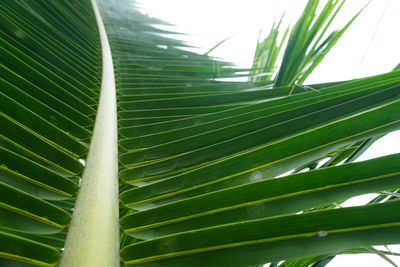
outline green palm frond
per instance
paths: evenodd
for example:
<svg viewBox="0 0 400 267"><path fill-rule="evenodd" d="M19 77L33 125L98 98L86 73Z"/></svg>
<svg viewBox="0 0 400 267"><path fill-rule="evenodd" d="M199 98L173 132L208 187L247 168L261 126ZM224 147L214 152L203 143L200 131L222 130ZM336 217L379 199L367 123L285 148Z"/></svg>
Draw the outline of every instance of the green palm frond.
<svg viewBox="0 0 400 267"><path fill-rule="evenodd" d="M283 28L282 23L283 17L273 26L266 38L262 41L258 43L253 60L253 70L250 80L255 81L273 81L276 87L298 84L302 84L320 63L356 19L362 11L362 9L341 28L330 32L332 23L343 6L346 0L337 1L329 0L324 5L318 0L311 0L306 6L296 24L292 27Z"/></svg>
<svg viewBox="0 0 400 267"><path fill-rule="evenodd" d="M171 37L177 33L158 28L169 23L143 15L132 0L106 1L9 0L0 2L1 53L0 130L0 266L7 266L157 266L257 266L268 262L275 266L283 259L285 266L325 266L335 255L347 253L376 253L386 258L387 252L376 250L371 246L398 243L400 224L398 192L400 185L399 153L361 162L353 163L374 141L400 128L400 70L355 80L308 85L301 85L356 17L340 30L327 34L329 26L345 1L330 1L317 13L319 0L310 0L296 26L280 35L282 22L274 24L269 36L259 45L252 68L237 68L233 64L189 51L186 43ZM335 204L365 193L381 193L365 206L342 208ZM243 77L250 77L248 81L232 81Z"/></svg>

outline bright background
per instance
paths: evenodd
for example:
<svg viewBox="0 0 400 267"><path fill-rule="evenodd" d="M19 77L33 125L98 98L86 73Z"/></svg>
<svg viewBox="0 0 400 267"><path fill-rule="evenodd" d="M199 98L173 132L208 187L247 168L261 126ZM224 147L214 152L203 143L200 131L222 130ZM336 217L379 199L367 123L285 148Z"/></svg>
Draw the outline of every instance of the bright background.
<svg viewBox="0 0 400 267"><path fill-rule="evenodd" d="M198 48L192 50L203 54L219 42L228 37L233 36L212 52L210 55L235 63L239 66L250 67L260 29L264 29L265 35L274 22L285 12L286 23L295 23L307 0L206 0L198 1L190 0L139 0L142 12L176 25L172 27L163 26L163 28L187 34L175 36L179 39L184 40ZM400 61L400 0L372 0L355 22L305 83L315 83L350 79L382 73L392 70ZM359 255L345 255L336 257L328 266L333 267L380 267L393 266L374 254L363 254ZM400 152L400 131L388 135L375 143L358 161ZM343 25L369 1L365 0L348 0L333 26L338 27ZM374 196L370 194L351 199L344 206L359 205L368 201ZM389 246L392 251L400 252L400 245ZM394 262L400 265L400 257L390 257Z"/></svg>

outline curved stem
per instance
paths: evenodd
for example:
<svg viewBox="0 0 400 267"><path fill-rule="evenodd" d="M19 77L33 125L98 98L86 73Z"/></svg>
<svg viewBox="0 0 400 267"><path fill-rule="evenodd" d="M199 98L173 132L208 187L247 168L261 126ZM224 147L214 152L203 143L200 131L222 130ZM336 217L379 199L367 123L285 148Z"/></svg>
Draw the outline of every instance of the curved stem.
<svg viewBox="0 0 400 267"><path fill-rule="evenodd" d="M103 72L100 96L95 125L80 189L77 198L69 231L67 236L64 253L60 263L60 267L103 267L119 266L119 236L118 183L117 136L116 91L113 65L110 47L104 25L95 0L91 0L98 25L102 49Z"/></svg>

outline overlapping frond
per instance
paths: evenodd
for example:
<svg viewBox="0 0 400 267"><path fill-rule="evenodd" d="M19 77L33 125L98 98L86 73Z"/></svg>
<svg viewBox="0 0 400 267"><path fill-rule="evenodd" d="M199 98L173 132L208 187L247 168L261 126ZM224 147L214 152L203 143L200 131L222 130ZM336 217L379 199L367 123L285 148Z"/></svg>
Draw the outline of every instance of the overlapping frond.
<svg viewBox="0 0 400 267"><path fill-rule="evenodd" d="M333 22L345 3L345 0L330 0L325 2L318 0L309 0L299 18L293 27L284 28L282 22L284 15L278 23L274 23L270 31L264 40L260 41L257 45L253 61L253 68L250 80L255 81L273 81L276 87L298 84L303 84L308 77L321 62L359 15L362 10L355 15L341 28L333 31L331 28Z"/></svg>

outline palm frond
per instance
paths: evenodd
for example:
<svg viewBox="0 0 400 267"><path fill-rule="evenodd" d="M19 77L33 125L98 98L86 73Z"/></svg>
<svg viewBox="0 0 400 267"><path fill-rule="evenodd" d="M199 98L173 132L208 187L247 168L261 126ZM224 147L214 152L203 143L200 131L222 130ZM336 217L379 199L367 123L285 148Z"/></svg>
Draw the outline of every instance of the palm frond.
<svg viewBox="0 0 400 267"><path fill-rule="evenodd" d="M273 81L275 87L286 86L297 84L302 84L320 63L351 25L363 10L361 10L354 16L340 30L334 30L329 33L332 24L346 0L338 1L329 0L323 7L319 0L309 1L295 25L292 27L283 28L282 23L283 17L274 25L265 39L257 44L256 50L253 61L253 71L250 80L255 81Z"/></svg>
<svg viewBox="0 0 400 267"><path fill-rule="evenodd" d="M164 29L167 23L142 14L133 0L97 1L111 48L114 72L102 74L115 79L118 122L118 141L120 218L115 207L107 204L99 208L81 208L76 195L98 205L103 200L102 192L87 184L87 174L114 163L107 162L90 167L92 154L105 140L95 141L98 122L104 122L102 103L110 103L115 95L100 98L102 47L98 24L90 1L33 1L14 0L0 2L1 52L1 100L0 165L1 216L0 223L0 265L9 266L21 265L56 266L61 261L64 266L74 266L74 258L83 253L102 259L109 253L99 253L97 242L84 240L86 232L77 232L74 220L84 220L84 214L103 215L116 222L120 219L121 238L99 231L90 237L104 245L121 245L120 260L124 266L255 266L270 262L274 267L283 259L288 266L323 266L338 254L371 252L364 247L397 243L400 226L398 191L400 184L399 153L356 163L352 163L371 143L390 132L400 129L400 70L360 79L309 85L301 85L357 16L341 29L328 35L328 29L345 1L330 1L317 13L319 0L310 0L294 28L281 35L281 21L275 24L266 40L260 43L252 69L237 68L233 64L187 50L188 44L171 37L175 32ZM335 205L351 197L376 192L383 193L365 206L345 208ZM85 266L118 266L118 254L111 259L96 261L89 260ZM105 221L95 221L86 226L105 225ZM115 143L109 147L110 155L118 150ZM249 81L232 81L243 77L251 77ZM115 116L115 110L104 115ZM73 245L80 241L83 248Z"/></svg>

